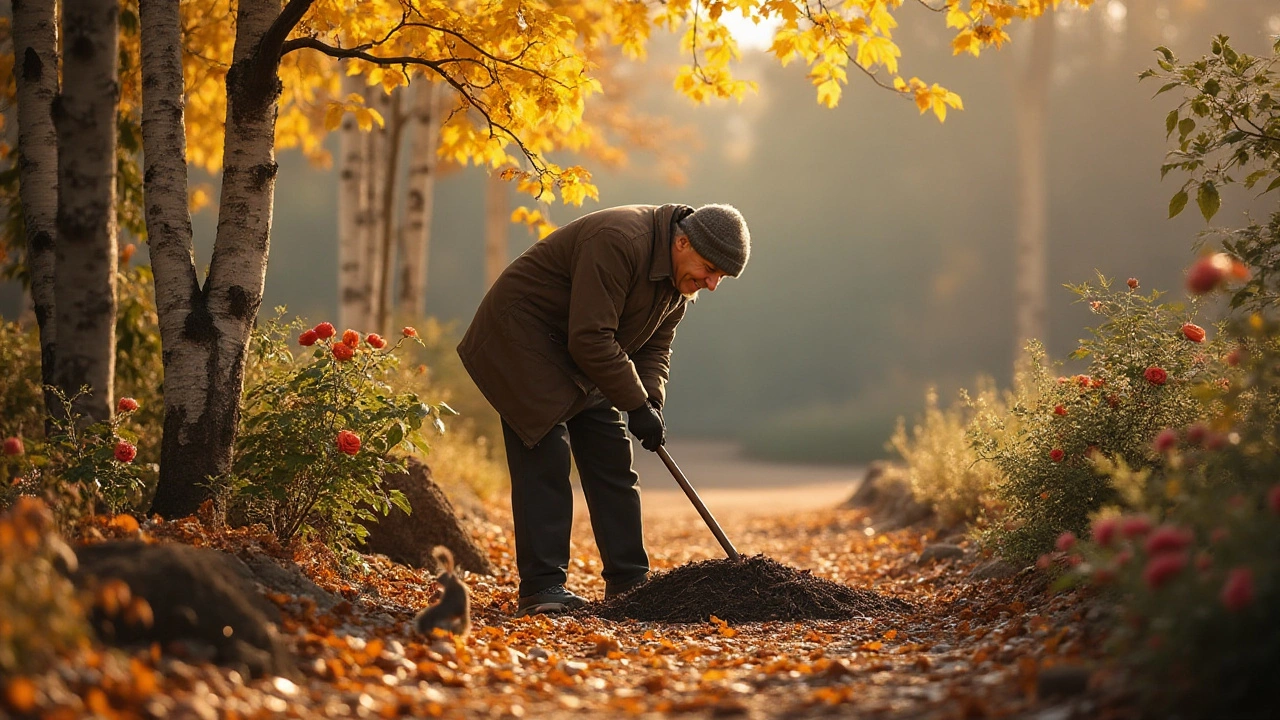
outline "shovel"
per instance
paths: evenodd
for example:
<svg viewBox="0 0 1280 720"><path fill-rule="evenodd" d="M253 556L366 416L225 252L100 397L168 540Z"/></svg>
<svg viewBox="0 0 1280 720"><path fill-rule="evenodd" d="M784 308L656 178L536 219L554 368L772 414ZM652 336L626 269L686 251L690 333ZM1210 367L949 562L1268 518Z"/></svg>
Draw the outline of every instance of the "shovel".
<svg viewBox="0 0 1280 720"><path fill-rule="evenodd" d="M657 453L721 545L730 560L738 561L740 556L713 516L682 472L671 457L665 446L659 446Z"/></svg>

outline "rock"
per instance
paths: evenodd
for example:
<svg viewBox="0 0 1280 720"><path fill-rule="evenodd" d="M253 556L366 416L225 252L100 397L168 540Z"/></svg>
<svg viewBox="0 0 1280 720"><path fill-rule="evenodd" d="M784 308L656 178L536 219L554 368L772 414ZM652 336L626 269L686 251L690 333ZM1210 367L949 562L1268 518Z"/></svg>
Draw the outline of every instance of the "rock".
<svg viewBox="0 0 1280 720"><path fill-rule="evenodd" d="M862 481L851 497L841 505L846 508L864 508L868 510L878 531L887 531L910 526L928 519L933 515L932 508L915 500L900 468L881 461L872 461Z"/></svg>
<svg viewBox="0 0 1280 720"><path fill-rule="evenodd" d="M1000 559L995 559L983 563L974 568L970 575L971 580L977 580L1000 579L1014 576L1019 572L1019 568L1011 563Z"/></svg>
<svg viewBox="0 0 1280 720"><path fill-rule="evenodd" d="M89 619L103 641L119 645L178 643L192 647L204 645L214 649L213 660L258 677L269 674L288 675L295 671L294 662L275 628L280 613L246 581L236 559L219 551L176 544L149 545L138 541L116 541L76 548L80 568L70 577L77 586L92 592L114 578L127 584L131 598L144 598L150 610L151 621L139 616L136 605L126 605L111 612L106 603L95 603Z"/></svg>
<svg viewBox="0 0 1280 720"><path fill-rule="evenodd" d="M936 543L925 546L918 559L918 564L924 565L934 561L953 559L963 557L965 553L963 549L956 545L943 543Z"/></svg>
<svg viewBox="0 0 1280 720"><path fill-rule="evenodd" d="M405 495L412 509L411 516L393 506L388 515L375 521L363 521L369 531L365 551L386 555L395 562L439 572L431 552L436 545L443 545L452 551L457 567L479 574L494 575L494 570L486 554L481 550L461 523L457 513L441 488L432 480L430 468L415 458L408 458L406 473L390 474L383 477L383 487L387 490L399 490Z"/></svg>
<svg viewBox="0 0 1280 720"><path fill-rule="evenodd" d="M250 572L251 579L260 585L263 589L311 599L321 612L326 612L343 599L321 588L308 578L299 566L294 563L280 560L264 553L251 551L239 558Z"/></svg>
<svg viewBox="0 0 1280 720"><path fill-rule="evenodd" d="M877 503L881 494L877 484L878 480L883 477L889 467L889 463L879 460L870 462L863 478L854 492L841 506L847 508L853 508L870 507Z"/></svg>
<svg viewBox="0 0 1280 720"><path fill-rule="evenodd" d="M1038 697L1042 699L1057 697L1072 697L1084 693L1087 689L1091 673L1088 668L1074 665L1062 665L1042 669L1039 673L1037 679L1037 689Z"/></svg>

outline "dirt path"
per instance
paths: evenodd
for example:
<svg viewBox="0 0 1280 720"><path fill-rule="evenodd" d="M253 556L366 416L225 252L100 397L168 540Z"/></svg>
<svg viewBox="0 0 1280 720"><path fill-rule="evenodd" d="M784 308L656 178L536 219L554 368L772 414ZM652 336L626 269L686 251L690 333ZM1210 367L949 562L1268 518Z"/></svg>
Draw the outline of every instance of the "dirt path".
<svg viewBox="0 0 1280 720"><path fill-rule="evenodd" d="M348 599L330 614L317 615L286 595L273 598L287 614L282 629L298 656L300 673L293 681L251 680L225 668L137 651L127 661L70 659L67 667L38 680L40 707L77 717L106 700L125 717L490 717L495 718L740 717L749 719L807 717L909 718L1028 717L1062 720L1096 716L1094 701L1081 693L1089 671L1074 669L1096 660L1102 642L1091 632L1078 596L1046 594L1039 578L1026 574L1000 580L973 580L971 570L983 560L963 541L961 557L920 566L918 554L936 533L921 527L880 534L863 512L832 507L852 490L844 481L776 488L718 489L712 481L705 494L743 554L761 553L803 572L910 602L912 611L826 621L660 623L607 621L588 615L514 618L515 583L509 518L497 507L492 524L477 529L500 575L494 578L470 576L474 629L466 640L420 638L411 631L412 615L439 592L432 577L374 556L352 576L336 574L323 554L294 556L320 585ZM677 491L646 491L646 540L656 570L723 556L714 539ZM587 523L576 524L568 583L588 598L601 598L600 562ZM142 690L131 680L141 669L154 668ZM1046 698L1047 690L1066 687L1068 699ZM215 535L197 543L225 546Z"/></svg>

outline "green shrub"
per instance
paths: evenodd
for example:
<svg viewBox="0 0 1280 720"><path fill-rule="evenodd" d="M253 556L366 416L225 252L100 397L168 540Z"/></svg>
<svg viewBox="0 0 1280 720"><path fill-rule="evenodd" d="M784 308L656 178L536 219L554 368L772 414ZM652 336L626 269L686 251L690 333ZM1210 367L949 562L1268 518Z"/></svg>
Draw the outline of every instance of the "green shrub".
<svg viewBox="0 0 1280 720"><path fill-rule="evenodd" d="M83 514L93 514L102 509L109 513L134 512L145 507L145 489L155 484L157 467L136 462L139 434L125 426L132 423L132 414L140 408L132 398L122 398L116 412L106 421L78 427L81 416L71 408L77 396L68 397L56 388L53 393L64 410L51 420L52 431L41 449L44 457L36 461L37 467L22 480L23 494L41 494L53 500L60 520L67 524Z"/></svg>
<svg viewBox="0 0 1280 720"><path fill-rule="evenodd" d="M44 403L42 388L40 349L37 331L33 328L24 330L19 324L0 319L0 381L0 437L21 437L25 439L38 439L43 437Z"/></svg>
<svg viewBox="0 0 1280 720"><path fill-rule="evenodd" d="M1168 446L1166 462L1144 477L1114 469L1115 481L1146 490L1134 493L1140 511L1122 517L1109 512L1095 519L1090 540L1072 548L1067 538L1056 558L1078 564L1067 580L1089 582L1102 588L1119 602L1124 621L1112 636L1116 651L1138 672L1151 706L1201 716L1263 717L1275 710L1274 669L1280 666L1280 622L1273 610L1280 605L1280 439L1277 435L1275 389L1280 379L1280 351L1273 339L1249 357L1239 392L1227 398L1223 410L1204 427L1180 431ZM1256 333L1276 338L1280 327L1264 324Z"/></svg>
<svg viewBox="0 0 1280 720"><path fill-rule="evenodd" d="M1111 480L1096 470L1099 460L1118 461L1133 467L1148 467L1159 460L1150 446L1157 434L1166 427L1185 427L1206 412L1226 390L1221 386L1223 346L1217 337L1197 342L1189 339L1195 308L1159 302L1160 292L1144 295L1135 288L1113 289L1111 281L1100 276L1097 288L1084 283L1070 288L1104 320L1071 356L1087 362L1088 373L1060 377L1037 345L1032 344L1029 369L1020 376L1008 411L978 413L968 432L978 456L993 463L1005 479L995 490L1005 514L987 532L985 538L1001 555L1014 560L1031 560L1051 547L1056 537L1064 531L1079 533L1087 529L1090 515L1101 507L1121 501Z"/></svg>
<svg viewBox="0 0 1280 720"><path fill-rule="evenodd" d="M938 406L937 392L931 387L927 393L924 415L908 434L905 421L900 419L889 444L904 461L906 481L916 501L931 506L942 522L948 525L974 521L985 514L984 509L1000 479L995 466L978 458L966 435L966 429L977 412L997 413L1002 404L991 382L981 383L975 399L962 390L961 401L944 410Z"/></svg>
<svg viewBox="0 0 1280 720"><path fill-rule="evenodd" d="M387 383L398 362L395 352L415 338L404 337L384 349L386 342L376 335L362 336L350 330L338 337L327 322L307 331L299 320L285 326L277 319L255 333L251 345L251 371L244 398L233 478L228 479L231 504L249 520L265 522L282 542L297 537L315 537L342 551L368 534L358 519L375 520L375 512L385 515L393 504L409 512L407 502L401 492L384 492L380 483L383 473L403 471L403 463L391 457L394 450L428 452L428 447L420 431L424 422L443 433L442 415L453 413L446 404L428 405L412 392L398 392ZM297 341L310 348L310 359L296 362L289 347L297 330Z"/></svg>

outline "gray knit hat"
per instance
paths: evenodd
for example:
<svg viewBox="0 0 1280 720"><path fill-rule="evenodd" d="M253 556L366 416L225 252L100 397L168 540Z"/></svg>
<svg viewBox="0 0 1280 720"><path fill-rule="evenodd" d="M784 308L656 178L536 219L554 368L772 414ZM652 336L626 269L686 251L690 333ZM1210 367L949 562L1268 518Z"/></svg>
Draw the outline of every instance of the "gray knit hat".
<svg viewBox="0 0 1280 720"><path fill-rule="evenodd" d="M680 226L689 238L694 249L704 258L712 263L719 269L734 277L739 277L750 256L750 235L744 218L736 208L723 204L709 204L701 207L680 221Z"/></svg>

